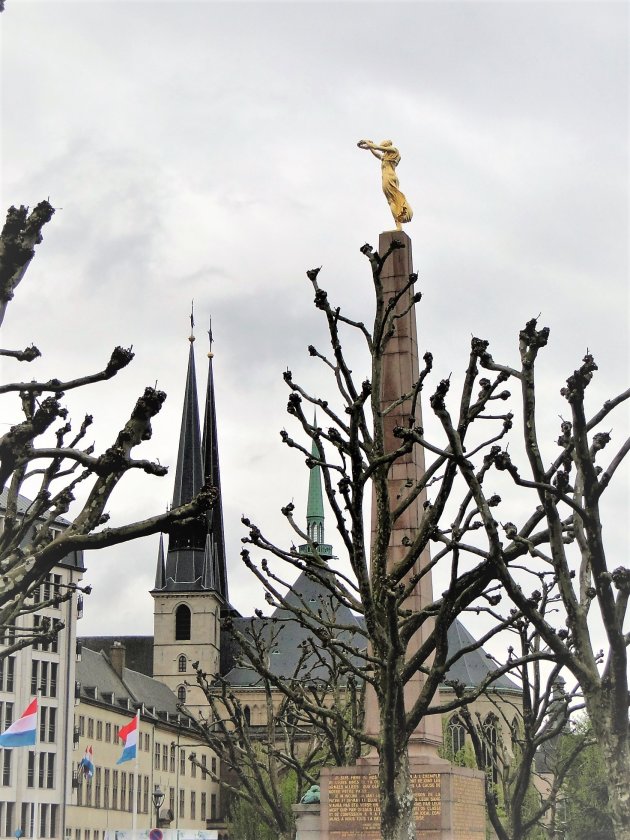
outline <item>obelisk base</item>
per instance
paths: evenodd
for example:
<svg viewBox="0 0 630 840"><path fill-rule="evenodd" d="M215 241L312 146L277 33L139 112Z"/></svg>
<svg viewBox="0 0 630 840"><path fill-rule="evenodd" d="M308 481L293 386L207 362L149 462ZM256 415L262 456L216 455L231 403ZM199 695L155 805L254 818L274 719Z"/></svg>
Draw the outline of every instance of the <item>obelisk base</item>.
<svg viewBox="0 0 630 840"><path fill-rule="evenodd" d="M411 785L415 798L416 840L485 840L486 825L483 772L454 766L442 760L420 761L410 759ZM322 768L320 779L320 840L380 840L380 814L378 784L378 766L369 761L363 761L357 767Z"/></svg>

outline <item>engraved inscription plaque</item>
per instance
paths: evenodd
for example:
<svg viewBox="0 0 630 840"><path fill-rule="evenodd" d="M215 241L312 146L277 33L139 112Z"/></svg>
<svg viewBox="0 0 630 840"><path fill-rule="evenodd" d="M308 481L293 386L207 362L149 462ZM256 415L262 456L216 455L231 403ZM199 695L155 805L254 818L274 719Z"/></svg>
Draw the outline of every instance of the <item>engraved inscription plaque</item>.
<svg viewBox="0 0 630 840"><path fill-rule="evenodd" d="M377 774L357 775L330 776L328 812L330 840L375 840L380 837L380 813ZM411 783L414 794L416 826L417 830L439 830L441 823L441 777L439 773L411 774Z"/></svg>

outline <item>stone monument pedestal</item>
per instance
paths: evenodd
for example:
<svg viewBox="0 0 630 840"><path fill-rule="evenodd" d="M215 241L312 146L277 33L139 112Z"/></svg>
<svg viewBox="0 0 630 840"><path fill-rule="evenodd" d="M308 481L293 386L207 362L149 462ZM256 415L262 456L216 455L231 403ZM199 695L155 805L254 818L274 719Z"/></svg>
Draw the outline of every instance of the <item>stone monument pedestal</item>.
<svg viewBox="0 0 630 840"><path fill-rule="evenodd" d="M321 832L320 809L320 803L315 804L294 804L292 808L296 821L297 831L296 836L296 840L320 840Z"/></svg>
<svg viewBox="0 0 630 840"><path fill-rule="evenodd" d="M454 766L444 761L421 761L410 759L411 782L415 800L416 840L485 840L486 826L483 772ZM378 765L368 758L355 767L329 768L322 769L320 778L321 808L319 840L380 840L380 813L378 787ZM302 840L302 836L298 831L298 839Z"/></svg>

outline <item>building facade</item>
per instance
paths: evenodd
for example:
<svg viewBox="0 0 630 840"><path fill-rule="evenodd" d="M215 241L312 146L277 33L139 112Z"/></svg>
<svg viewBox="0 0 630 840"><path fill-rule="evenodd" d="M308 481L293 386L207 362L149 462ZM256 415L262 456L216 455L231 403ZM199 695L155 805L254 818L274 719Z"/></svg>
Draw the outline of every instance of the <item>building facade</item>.
<svg viewBox="0 0 630 840"><path fill-rule="evenodd" d="M179 712L177 698L169 688L159 681L126 667L124 644L118 643L111 648L110 656L83 647L77 669L80 697L74 713L72 777L73 790L72 803L67 808L65 840L103 840L106 831L129 830L133 827L134 798L136 805L136 830L159 828L206 830L209 821L216 821L218 810L218 787L209 776L218 773L217 758L196 736L187 717ZM137 763L132 760L118 764L123 745L118 737L120 729L134 718L136 708L140 710ZM91 777L84 773L80 762L88 749L94 768ZM164 799L157 813L153 801L153 793L157 788L164 793Z"/></svg>
<svg viewBox="0 0 630 840"><path fill-rule="evenodd" d="M33 612L19 617L14 628L4 628L3 645L8 648L20 633L36 630L44 618L63 623L63 627L52 641L24 648L0 660L0 732L4 730L24 712L34 697L38 698L37 744L35 748L0 749L0 838L14 838L18 829L25 838L62 838L65 832L65 803L70 800L72 788L72 748L75 684L77 620L82 616L83 600L80 592L74 590L68 600L55 602L55 595L66 593L80 583L85 570L81 551L64 558L47 576L35 593L32 602ZM29 499L20 496L18 500L18 513L24 513L29 505ZM2 494L0 498L0 531L6 496ZM38 604L53 601L52 605L38 608ZM60 529L69 523L60 518Z"/></svg>

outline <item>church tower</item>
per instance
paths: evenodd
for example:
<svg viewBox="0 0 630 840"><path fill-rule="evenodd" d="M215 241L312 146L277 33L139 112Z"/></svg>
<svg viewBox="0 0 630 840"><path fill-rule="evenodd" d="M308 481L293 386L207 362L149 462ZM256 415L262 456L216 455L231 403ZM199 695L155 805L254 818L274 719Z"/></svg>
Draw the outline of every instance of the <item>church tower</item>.
<svg viewBox="0 0 630 840"><path fill-rule="evenodd" d="M222 613L229 609L218 452L213 373L212 331L208 356L208 378L202 438L200 427L194 352L194 335L190 335L190 347L172 505L176 506L189 502L206 482L219 490L219 497L212 510L198 521L180 528L169 536L166 554L161 536L159 548L155 584L151 594L154 600L153 677L167 684L189 708L207 705L201 689L195 685L194 661L208 674L219 673L220 621Z"/></svg>

